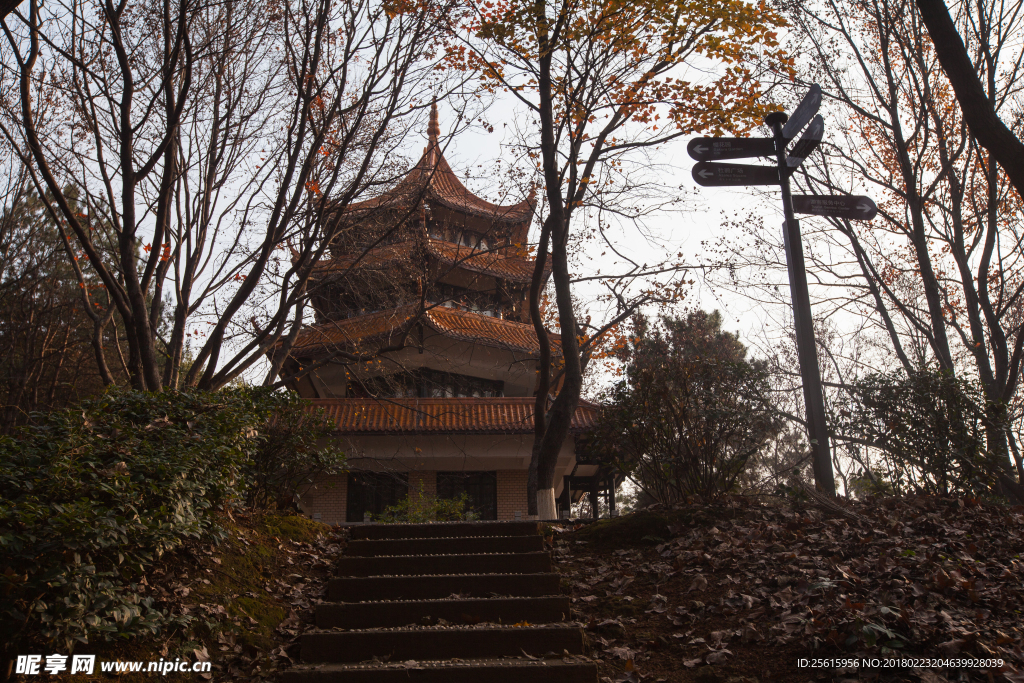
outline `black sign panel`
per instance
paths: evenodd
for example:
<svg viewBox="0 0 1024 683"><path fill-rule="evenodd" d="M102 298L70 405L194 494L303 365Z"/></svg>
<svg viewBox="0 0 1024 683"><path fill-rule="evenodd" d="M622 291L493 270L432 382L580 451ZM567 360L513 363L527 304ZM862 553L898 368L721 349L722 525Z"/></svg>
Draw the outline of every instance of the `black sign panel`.
<svg viewBox="0 0 1024 683"><path fill-rule="evenodd" d="M754 157L770 157L776 154L775 141L769 138L743 138L702 137L691 140L688 144L687 151L692 159L699 161L708 161Z"/></svg>
<svg viewBox="0 0 1024 683"><path fill-rule="evenodd" d="M823 119L820 115L816 115L794 146L787 158L787 165L792 170L800 166L803 162L819 145L822 138L824 127Z"/></svg>
<svg viewBox="0 0 1024 683"><path fill-rule="evenodd" d="M779 184L778 170L774 167L705 162L699 162L693 166L692 176L699 185L706 186L739 186Z"/></svg>
<svg viewBox="0 0 1024 683"><path fill-rule="evenodd" d="M795 212L801 213L822 216L860 220L872 220L877 213L877 207L871 199L865 196L855 196L851 195L839 196L807 195L794 195L792 199Z"/></svg>
<svg viewBox="0 0 1024 683"><path fill-rule="evenodd" d="M818 84L814 84L794 111L782 131L782 136L788 141L793 139L796 135L812 118L817 112L820 107L822 95L821 89Z"/></svg>

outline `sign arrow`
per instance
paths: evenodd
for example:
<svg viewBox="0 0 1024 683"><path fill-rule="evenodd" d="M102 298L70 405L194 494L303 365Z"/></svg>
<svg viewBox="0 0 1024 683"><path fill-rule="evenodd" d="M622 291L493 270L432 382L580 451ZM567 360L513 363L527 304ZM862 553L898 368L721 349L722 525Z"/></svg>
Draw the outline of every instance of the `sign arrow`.
<svg viewBox="0 0 1024 683"><path fill-rule="evenodd" d="M751 157L770 157L776 154L775 141L770 138L735 138L713 137L700 137L692 140L688 143L687 150L692 159L699 161L711 161L723 159L733 159Z"/></svg>
<svg viewBox="0 0 1024 683"><path fill-rule="evenodd" d="M815 115L810 124L796 143L787 158L787 164L791 172L800 166L803 162L820 144L823 135L824 127L823 118L819 115Z"/></svg>
<svg viewBox="0 0 1024 683"><path fill-rule="evenodd" d="M821 216L859 220L872 220L877 213L877 206L869 197L850 195L833 196L817 195L794 195L792 199L795 212Z"/></svg>
<svg viewBox="0 0 1024 683"><path fill-rule="evenodd" d="M739 164L715 163L702 161L694 165L692 175L695 181L701 186L738 186L779 184L779 179L778 169L774 167L745 165Z"/></svg>
<svg viewBox="0 0 1024 683"><path fill-rule="evenodd" d="M796 135L811 119L817 112L820 107L822 95L821 89L818 84L813 84L801 102L794 111L782 131L782 135L787 142L793 139Z"/></svg>

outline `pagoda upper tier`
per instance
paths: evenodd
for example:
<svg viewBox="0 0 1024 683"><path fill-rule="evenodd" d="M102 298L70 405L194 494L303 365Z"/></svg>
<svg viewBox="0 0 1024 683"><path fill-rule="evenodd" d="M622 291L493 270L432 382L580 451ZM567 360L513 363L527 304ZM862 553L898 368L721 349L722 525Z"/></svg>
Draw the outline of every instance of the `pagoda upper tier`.
<svg viewBox="0 0 1024 683"><path fill-rule="evenodd" d="M459 181L440 149L437 103L431 107L427 146L420 160L395 187L376 198L350 205L340 212L337 236L331 244L331 257L314 266L312 300L317 325L394 309L419 303L428 309L435 306L452 307L489 316L531 324L526 295L538 264L528 251L526 241L536 202L535 191L518 204L498 205L474 195ZM545 282L550 273L550 259L539 274Z"/></svg>
<svg viewBox="0 0 1024 683"><path fill-rule="evenodd" d="M467 246L428 236L425 241L411 240L379 246L363 252L342 255L322 261L314 266L314 273L317 278L326 277L329 273L348 272L353 270L389 267L396 263L408 262L414 258L417 251L424 251L425 255L442 264L512 282L529 283L533 276L535 259L516 255L504 249L490 250ZM545 281L550 273L550 255L543 274Z"/></svg>
<svg viewBox="0 0 1024 683"><path fill-rule="evenodd" d="M390 190L374 198L351 204L343 212L348 222L354 219L364 223L368 214L380 213L388 216L387 221L392 224L395 212L408 212L409 222L422 224L429 236L475 248L479 243L468 244L462 233L467 231L476 235L477 239L490 236L490 244L501 243L525 245L530 225L536 205L536 192L533 188L527 198L515 204L505 205L495 204L473 194L459 179L445 158L439 142L440 130L437 107L435 102L431 108L427 145L421 158L408 174ZM415 215L419 211L424 211L423 217Z"/></svg>
<svg viewBox="0 0 1024 683"><path fill-rule="evenodd" d="M308 363L316 366L310 376L298 382L302 395L341 401L408 398L473 399L492 401L521 400L525 407L536 388L537 366L543 354L527 299L535 274L545 282L550 273L550 261L540 265L528 250L527 241L536 203L535 191L518 204L498 205L474 195L459 181L440 149L437 106L431 107L427 146L417 164L392 189L372 199L339 208L329 258L314 266L309 291L315 323L301 330L290 345L287 372L296 374ZM554 359L561 355L561 337L548 331L544 347ZM487 427L508 431L508 410L514 404L502 407L500 425Z"/></svg>

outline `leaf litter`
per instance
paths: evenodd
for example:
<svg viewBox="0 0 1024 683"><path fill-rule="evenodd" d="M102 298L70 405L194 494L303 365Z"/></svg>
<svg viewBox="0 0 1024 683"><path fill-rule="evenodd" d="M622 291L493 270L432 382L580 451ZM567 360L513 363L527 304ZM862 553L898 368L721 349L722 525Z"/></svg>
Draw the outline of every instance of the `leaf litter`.
<svg viewBox="0 0 1024 683"><path fill-rule="evenodd" d="M558 570L566 576L576 616L585 623L603 683L675 681L742 683L773 681L1024 681L1024 507L1009 507L968 499L916 497L843 504L857 515L843 516L790 501L748 499L736 496L712 504L694 501L669 507L655 506L635 514L655 519L666 528L662 536L627 537L633 514L595 524L555 527L552 548ZM897 667L799 667L799 659L967 659L972 666L930 666L920 661ZM984 665L1002 659L1000 666Z"/></svg>

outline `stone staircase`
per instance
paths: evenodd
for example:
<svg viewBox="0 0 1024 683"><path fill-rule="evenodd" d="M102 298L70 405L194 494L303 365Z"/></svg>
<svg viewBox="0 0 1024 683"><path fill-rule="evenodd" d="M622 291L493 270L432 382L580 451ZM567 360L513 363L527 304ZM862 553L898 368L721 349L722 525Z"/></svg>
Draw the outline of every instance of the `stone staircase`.
<svg viewBox="0 0 1024 683"><path fill-rule="evenodd" d="M328 583L328 601L316 609L316 631L301 636L301 664L282 673L283 683L383 683L414 681L418 683L533 683L597 683L597 665L583 657L584 635L581 626L569 623L569 597L559 595L559 574L554 573L536 522L474 522L403 525L371 525L352 528L352 537L338 568L338 577Z"/></svg>

